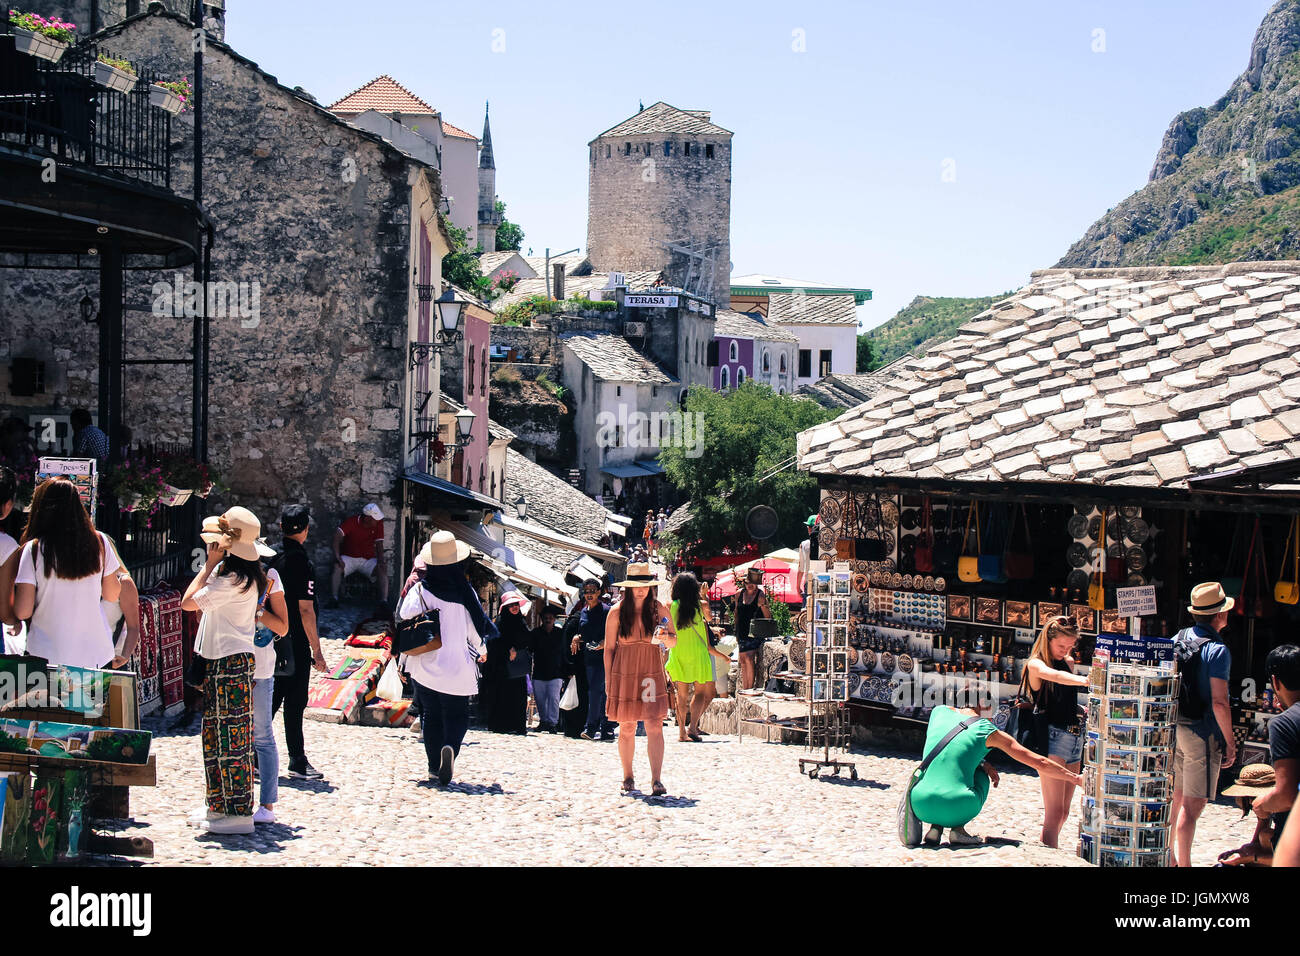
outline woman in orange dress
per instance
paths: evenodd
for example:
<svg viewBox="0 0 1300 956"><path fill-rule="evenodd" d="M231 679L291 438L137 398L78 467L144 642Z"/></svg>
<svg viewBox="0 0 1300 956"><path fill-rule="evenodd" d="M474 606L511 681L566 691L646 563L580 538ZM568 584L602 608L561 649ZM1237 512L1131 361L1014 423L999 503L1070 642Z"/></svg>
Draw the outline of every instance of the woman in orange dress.
<svg viewBox="0 0 1300 956"><path fill-rule="evenodd" d="M606 717L619 725L618 748L624 776L622 791L634 791L633 766L637 722L644 722L652 780L652 796L662 796L667 792L660 778L664 753L663 722L669 707L668 686L660 644L671 647L676 643L676 632L666 606L657 599L658 587L665 582L656 577L649 564L628 564L628 578L614 585L623 589L622 599L611 608L607 618L604 647L606 680Z"/></svg>

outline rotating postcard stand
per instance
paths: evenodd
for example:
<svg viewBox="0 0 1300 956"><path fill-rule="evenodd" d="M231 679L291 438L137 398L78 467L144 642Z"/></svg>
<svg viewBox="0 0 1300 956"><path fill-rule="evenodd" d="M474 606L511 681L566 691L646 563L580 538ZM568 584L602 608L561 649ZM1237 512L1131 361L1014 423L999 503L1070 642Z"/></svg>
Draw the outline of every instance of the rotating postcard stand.
<svg viewBox="0 0 1300 956"><path fill-rule="evenodd" d="M1172 764L1180 678L1172 669L1172 662L1156 667L1111 660L1100 651L1091 669L1086 722L1078 856L1102 867L1168 867L1171 843Z"/></svg>
<svg viewBox="0 0 1300 956"><path fill-rule="evenodd" d="M849 771L851 779L858 780L855 762L832 757L831 749L847 750L850 734L847 708L849 676L849 643L851 583L852 575L847 562L836 562L828 572L823 561L810 562L810 584L807 657L810 689L807 743L812 750L820 743L823 752L820 757L799 758L799 772L816 780L822 770L832 770L837 777L843 769Z"/></svg>

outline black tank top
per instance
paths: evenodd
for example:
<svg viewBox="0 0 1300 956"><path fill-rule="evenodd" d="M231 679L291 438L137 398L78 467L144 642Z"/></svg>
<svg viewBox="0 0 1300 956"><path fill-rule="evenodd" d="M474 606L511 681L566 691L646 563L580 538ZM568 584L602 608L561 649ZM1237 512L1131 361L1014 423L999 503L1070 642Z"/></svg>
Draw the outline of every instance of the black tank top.
<svg viewBox="0 0 1300 956"><path fill-rule="evenodd" d="M752 602L745 602L745 592L741 591L737 602L736 615L736 635L738 642L749 639L751 622L759 613L759 595L757 591Z"/></svg>
<svg viewBox="0 0 1300 956"><path fill-rule="evenodd" d="M1050 725L1063 728L1075 726L1079 723L1079 717L1077 699L1080 688L1042 680L1036 704L1039 710L1046 713ZM1072 668L1063 660L1053 661L1053 667L1058 670L1072 672Z"/></svg>

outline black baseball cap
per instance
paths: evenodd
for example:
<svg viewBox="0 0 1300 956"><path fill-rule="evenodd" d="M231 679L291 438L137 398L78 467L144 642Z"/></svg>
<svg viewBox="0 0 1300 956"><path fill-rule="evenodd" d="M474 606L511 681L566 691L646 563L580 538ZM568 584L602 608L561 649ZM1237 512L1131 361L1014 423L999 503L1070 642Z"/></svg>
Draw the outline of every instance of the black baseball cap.
<svg viewBox="0 0 1300 956"><path fill-rule="evenodd" d="M310 508L306 505L290 505L283 510L280 521L281 530L286 534L295 534L299 533L308 527L310 520Z"/></svg>

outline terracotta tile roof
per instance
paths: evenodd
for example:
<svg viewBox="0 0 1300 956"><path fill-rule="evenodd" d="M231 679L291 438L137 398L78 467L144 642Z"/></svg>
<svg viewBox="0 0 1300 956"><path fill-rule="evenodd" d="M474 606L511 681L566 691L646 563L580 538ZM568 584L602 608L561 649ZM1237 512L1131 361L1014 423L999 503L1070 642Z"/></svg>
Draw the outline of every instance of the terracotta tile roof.
<svg viewBox="0 0 1300 956"><path fill-rule="evenodd" d="M474 140L478 141L478 137L455 126L443 120L441 122L444 135Z"/></svg>
<svg viewBox="0 0 1300 956"><path fill-rule="evenodd" d="M799 435L799 467L818 474L943 479L1077 482L1186 489L1189 476L1300 458L1300 261L1235 263L1222 266L1055 270L1035 273L1029 286L981 314L923 357L900 360L874 397L833 421Z"/></svg>
<svg viewBox="0 0 1300 956"><path fill-rule="evenodd" d="M618 335L591 333L571 333L559 337L564 347L572 352L580 361L591 369L595 379L619 383L663 385L676 384L678 380L664 372L650 360L634 350L626 339Z"/></svg>
<svg viewBox="0 0 1300 956"><path fill-rule="evenodd" d="M717 309L715 313L716 319L715 336L723 336L767 341L798 342L798 337L780 326L768 324L760 315L738 312L728 309Z"/></svg>
<svg viewBox="0 0 1300 956"><path fill-rule="evenodd" d="M822 325L857 325L854 296L850 294L825 295L790 293L772 293L769 297L768 320L772 322L787 325L815 324Z"/></svg>
<svg viewBox="0 0 1300 956"><path fill-rule="evenodd" d="M330 111L343 114L357 114L372 109L385 114L396 112L407 114L437 114L435 110L388 75L381 75L329 106Z"/></svg>
<svg viewBox="0 0 1300 956"><path fill-rule="evenodd" d="M600 134L596 138L653 133L690 133L731 137L732 132L712 123L708 111L690 111L679 109L661 101L644 109Z"/></svg>

